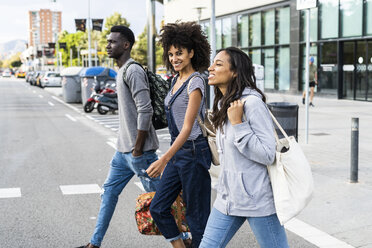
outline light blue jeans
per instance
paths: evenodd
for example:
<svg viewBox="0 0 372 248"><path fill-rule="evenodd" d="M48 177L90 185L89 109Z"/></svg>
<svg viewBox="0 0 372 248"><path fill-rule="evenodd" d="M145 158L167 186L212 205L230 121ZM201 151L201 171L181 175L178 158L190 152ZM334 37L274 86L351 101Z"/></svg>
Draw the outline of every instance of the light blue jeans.
<svg viewBox="0 0 372 248"><path fill-rule="evenodd" d="M247 220L261 248L289 248L289 247L285 231L283 226L281 226L276 214L263 217L250 217L228 216L213 208L208 220L207 226L204 232L203 238L199 248L219 248L226 247L229 242L241 226Z"/></svg>
<svg viewBox="0 0 372 248"><path fill-rule="evenodd" d="M131 153L126 153L116 152L112 159L109 172L103 187L104 192L101 196L101 204L94 233L91 239L90 243L96 246L100 246L104 236L107 230L116 206L120 194L124 188L134 175L137 175L140 179L146 192L156 191L157 186L160 181L160 177L154 178L150 178L147 174L145 170L150 166L152 162L156 161L158 157L155 151L149 151L138 157L133 157Z"/></svg>

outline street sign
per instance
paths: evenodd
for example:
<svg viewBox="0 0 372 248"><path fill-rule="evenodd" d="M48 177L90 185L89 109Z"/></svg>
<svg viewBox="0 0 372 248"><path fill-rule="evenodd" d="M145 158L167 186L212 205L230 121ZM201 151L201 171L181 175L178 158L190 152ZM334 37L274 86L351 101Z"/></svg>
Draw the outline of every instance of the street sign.
<svg viewBox="0 0 372 248"><path fill-rule="evenodd" d="M319 1L315 0L297 0L297 10L301 10L306 9L313 8L317 7L317 2Z"/></svg>

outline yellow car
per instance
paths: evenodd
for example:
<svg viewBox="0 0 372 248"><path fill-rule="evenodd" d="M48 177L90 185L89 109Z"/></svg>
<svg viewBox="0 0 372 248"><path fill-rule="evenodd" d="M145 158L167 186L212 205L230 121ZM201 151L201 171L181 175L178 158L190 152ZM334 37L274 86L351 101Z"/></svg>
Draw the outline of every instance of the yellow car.
<svg viewBox="0 0 372 248"><path fill-rule="evenodd" d="M15 76L17 77L15 78L25 78L26 73L23 71L20 71L16 72Z"/></svg>

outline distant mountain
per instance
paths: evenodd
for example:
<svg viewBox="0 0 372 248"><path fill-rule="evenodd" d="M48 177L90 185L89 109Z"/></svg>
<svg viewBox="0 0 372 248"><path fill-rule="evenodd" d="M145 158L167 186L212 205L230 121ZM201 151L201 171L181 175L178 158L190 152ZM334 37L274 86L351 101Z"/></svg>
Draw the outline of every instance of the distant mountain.
<svg viewBox="0 0 372 248"><path fill-rule="evenodd" d="M0 59L5 59L18 52L21 52L25 50L26 49L26 45L24 44L28 43L24 40L15 40L4 43L0 43Z"/></svg>

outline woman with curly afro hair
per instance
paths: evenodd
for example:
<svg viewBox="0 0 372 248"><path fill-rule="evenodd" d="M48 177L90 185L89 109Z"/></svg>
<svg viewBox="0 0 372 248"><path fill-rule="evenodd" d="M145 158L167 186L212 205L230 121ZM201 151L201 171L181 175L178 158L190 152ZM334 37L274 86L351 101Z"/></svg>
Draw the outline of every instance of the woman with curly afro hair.
<svg viewBox="0 0 372 248"><path fill-rule="evenodd" d="M165 25L161 32L160 42L164 50L163 59L166 66L176 74L173 80L171 89L165 99L165 104L169 131L171 135L171 146L160 159L154 162L147 170L149 176L156 177L163 173L162 178L150 207L151 214L162 234L175 247L186 247L182 241L182 236L171 213L171 206L181 191L186 208L186 220L192 235L192 247L198 247L201 241L210 211L211 187L211 179L208 171L211 164L211 155L207 140L203 135L197 120L197 114L203 119L205 111L205 83L200 73L208 68L210 61L210 48L207 38L203 33L200 26L194 22L180 22Z"/></svg>

